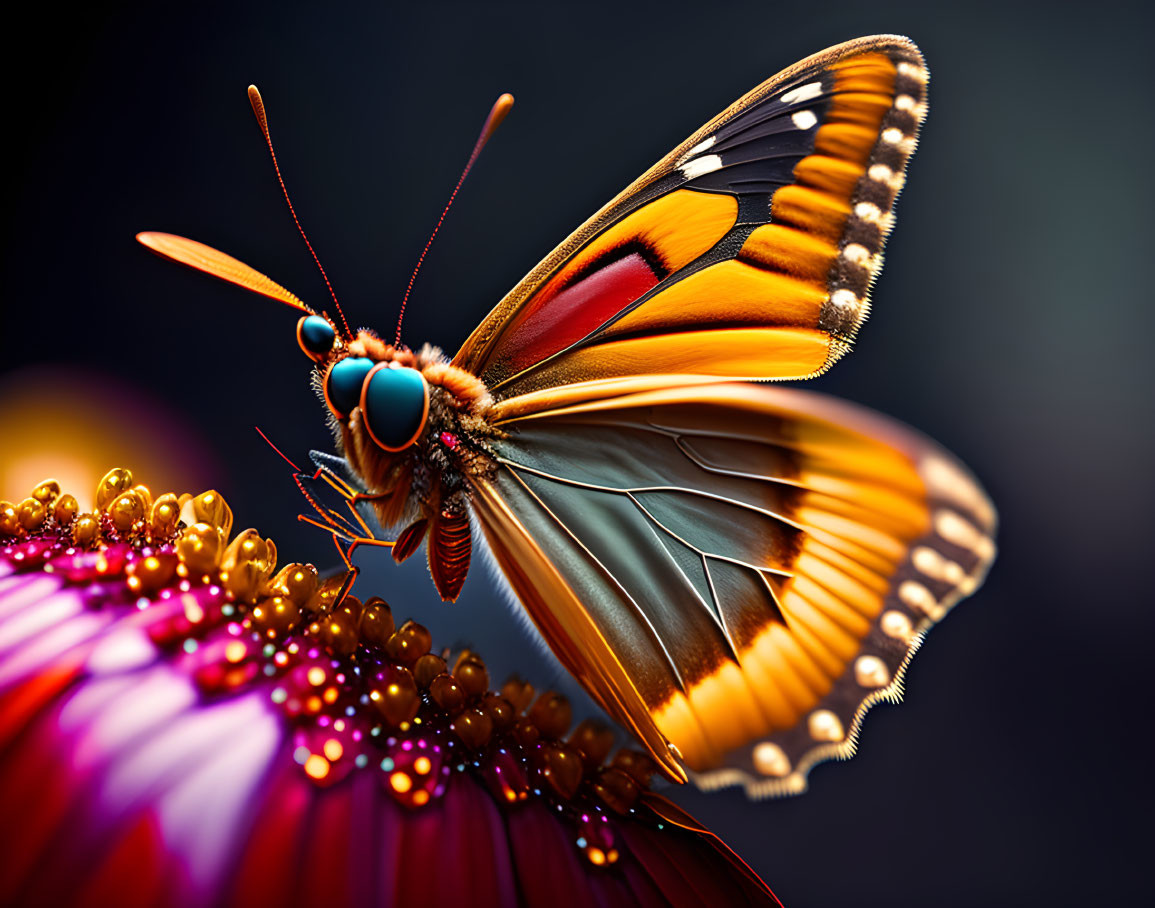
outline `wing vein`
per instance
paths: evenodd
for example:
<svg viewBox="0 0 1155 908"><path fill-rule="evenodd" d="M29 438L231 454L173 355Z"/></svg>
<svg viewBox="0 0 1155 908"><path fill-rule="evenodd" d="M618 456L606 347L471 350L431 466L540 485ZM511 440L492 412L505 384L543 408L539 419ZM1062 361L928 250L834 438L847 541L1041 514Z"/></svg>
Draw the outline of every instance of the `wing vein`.
<svg viewBox="0 0 1155 908"><path fill-rule="evenodd" d="M517 474L516 464L507 464L510 475L541 508L570 539L603 573L615 586L645 624L662 653L673 676L682 692L686 690L684 679L656 629L648 617L635 600L613 574L569 529L565 524Z"/></svg>

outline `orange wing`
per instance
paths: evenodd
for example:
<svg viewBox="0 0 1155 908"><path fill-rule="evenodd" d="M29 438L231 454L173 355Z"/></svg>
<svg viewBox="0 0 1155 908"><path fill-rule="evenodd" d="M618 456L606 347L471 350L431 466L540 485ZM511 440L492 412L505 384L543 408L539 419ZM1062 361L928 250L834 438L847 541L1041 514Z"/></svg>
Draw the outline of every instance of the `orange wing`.
<svg viewBox="0 0 1155 908"><path fill-rule="evenodd" d="M607 710L635 732L672 777L685 777L677 756L708 786L743 783L752 795L800 791L814 762L852 753L862 715L881 698L897 699L907 662L927 629L980 583L993 556L994 510L978 485L950 455L896 423L816 394L770 385L717 384L656 390L599 399L580 386L559 390L540 411L498 403L493 416L504 437L493 442L500 468L474 489L473 505L497 561L556 656Z"/></svg>
<svg viewBox="0 0 1155 908"><path fill-rule="evenodd" d="M673 779L692 771L703 787L740 783L755 795L800 791L812 764L851 752L863 714L877 700L897 697L906 665L926 629L980 582L993 556L994 511L980 488L949 454L889 421L805 392L719 381L804 378L822 372L847 351L868 311L868 295L925 109L926 71L918 50L907 39L885 36L854 41L820 53L764 83L684 142L566 240L492 311L459 352L454 363L480 376L497 401L488 416L505 435L492 441L500 467L474 483L472 502L495 558L554 653L606 709L634 732Z"/></svg>
<svg viewBox="0 0 1155 908"><path fill-rule="evenodd" d="M820 374L847 351L868 310L868 289L877 271L894 203L925 112L926 71L917 48L905 38L882 36L852 41L811 57L759 86L686 140L561 244L487 316L456 356L454 363L480 376L498 400L579 381L626 378L634 389L652 383L641 376L673 373L705 379L787 379Z"/></svg>

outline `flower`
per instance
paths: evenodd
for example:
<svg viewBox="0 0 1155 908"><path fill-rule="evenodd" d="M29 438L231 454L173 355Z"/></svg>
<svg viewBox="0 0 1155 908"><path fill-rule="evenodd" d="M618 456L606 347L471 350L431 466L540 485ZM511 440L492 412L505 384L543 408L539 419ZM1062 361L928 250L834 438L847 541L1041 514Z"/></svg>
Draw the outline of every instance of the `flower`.
<svg viewBox="0 0 1155 908"><path fill-rule="evenodd" d="M350 574L321 578L313 565L292 563L277 570L276 545L251 529L232 535L233 514L219 493L155 496L126 470L112 470L101 480L91 514L49 480L20 503L0 503L0 890L14 903L151 905L268 904L528 905L537 904L778 904L771 892L724 844L648 785L653 766L642 753L623 749L610 758L614 734L589 719L572 730L566 698L513 678L494 693L484 661L472 651L436 653L427 629L410 620L398 626L386 601L349 595Z"/></svg>

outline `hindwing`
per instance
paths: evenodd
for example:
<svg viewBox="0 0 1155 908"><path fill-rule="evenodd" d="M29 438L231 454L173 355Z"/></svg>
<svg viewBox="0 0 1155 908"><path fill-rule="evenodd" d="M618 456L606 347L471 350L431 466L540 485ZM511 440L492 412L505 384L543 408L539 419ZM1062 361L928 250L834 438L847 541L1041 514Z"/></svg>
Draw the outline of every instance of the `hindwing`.
<svg viewBox="0 0 1155 908"><path fill-rule="evenodd" d="M820 759L850 754L863 712L880 698L897 697L905 664L926 630L980 582L993 555L994 511L979 487L949 454L893 422L818 395L775 386L729 384L670 388L592 401L581 387L559 391L547 409L531 413L497 406L499 471L473 497L479 521L515 591L558 657L616 717L633 729L675 776L680 757L705 785L743 783L755 794L802 790L809 767Z"/></svg>

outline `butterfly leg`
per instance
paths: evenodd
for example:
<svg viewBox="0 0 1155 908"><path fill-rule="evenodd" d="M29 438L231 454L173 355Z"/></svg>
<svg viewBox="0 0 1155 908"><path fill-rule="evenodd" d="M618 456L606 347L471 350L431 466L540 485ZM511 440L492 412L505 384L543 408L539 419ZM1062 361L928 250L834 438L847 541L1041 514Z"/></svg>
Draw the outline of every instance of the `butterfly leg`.
<svg viewBox="0 0 1155 908"><path fill-rule="evenodd" d="M348 507L354 518L363 530L366 537L372 537L372 533L369 527L361 515L357 508L357 504L362 501L377 501L389 497L385 494L378 494L362 493L358 492L349 497L345 498L346 506Z"/></svg>
<svg viewBox="0 0 1155 908"><path fill-rule="evenodd" d="M351 571L357 570L352 563L352 556L358 547L363 545L387 548L394 548L395 542L391 540L382 540L367 536L359 536L349 533L334 523L325 523L302 513L298 519L325 531L330 534L341 558L347 569ZM349 542L348 547L343 547L342 542Z"/></svg>
<svg viewBox="0 0 1155 908"><path fill-rule="evenodd" d="M293 476L299 490L316 512L317 518L303 513L297 519L328 532L346 569L346 575L335 601L339 605L348 594L360 570L352 562L354 552L362 545L393 549L396 541L377 539L355 506L360 494L356 490L324 468L320 467L311 477L298 473ZM334 490L348 506L352 516L352 521L339 512L322 504L305 486L305 479L322 480ZM374 496L362 495L371 500Z"/></svg>
<svg viewBox="0 0 1155 908"><path fill-rule="evenodd" d="M379 540L374 538L351 536L334 526L329 525L307 515L298 515L298 519L325 531L330 534L336 549L346 569L346 576L335 599L334 608L338 607L349 593L360 571L352 562L353 555L359 546L364 545L387 548L392 548L395 542L387 540ZM343 546L344 541L350 542L347 547Z"/></svg>
<svg viewBox="0 0 1155 908"><path fill-rule="evenodd" d="M312 479L325 481L344 501L363 532L366 539L372 538L372 532L357 509L357 505L361 502L368 502L379 501L389 497L389 493L372 493L359 491L324 467L319 467Z"/></svg>
<svg viewBox="0 0 1155 908"><path fill-rule="evenodd" d="M346 570L346 574L335 600L335 606L340 604L349 593L359 573L359 569L352 564L352 555L361 544L393 549L396 542L376 539L355 506L361 500L377 500L385 496L360 492L323 465L319 465L312 476L305 474L288 458L258 429L259 433L294 470L293 478L299 490L322 520L301 513L297 518L329 533ZM345 501L356 521L357 527L342 515L320 503L304 486L305 477L312 481L323 480ZM349 543L347 547L342 547L345 542Z"/></svg>

